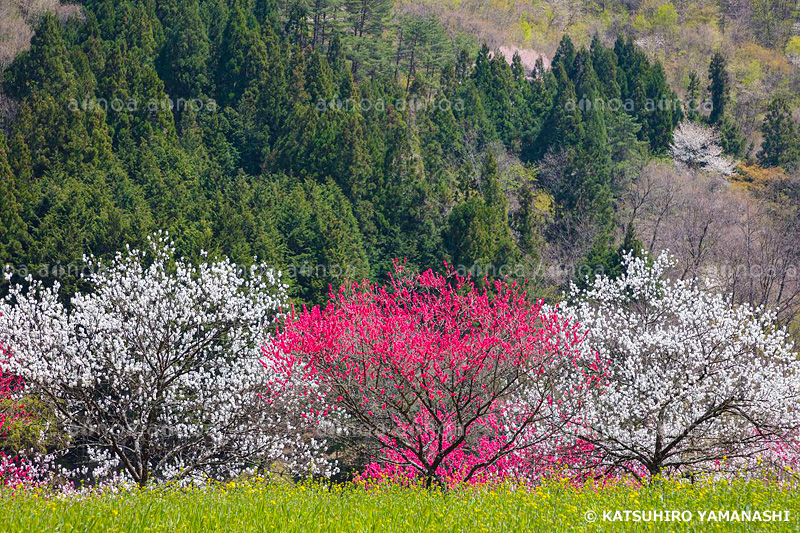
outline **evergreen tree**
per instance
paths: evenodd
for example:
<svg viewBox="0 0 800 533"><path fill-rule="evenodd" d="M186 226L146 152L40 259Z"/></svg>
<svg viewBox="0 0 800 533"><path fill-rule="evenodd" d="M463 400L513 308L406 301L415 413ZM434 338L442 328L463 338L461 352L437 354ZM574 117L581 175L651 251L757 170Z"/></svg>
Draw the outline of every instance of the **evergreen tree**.
<svg viewBox="0 0 800 533"><path fill-rule="evenodd" d="M479 52L473 76L475 85L479 92L489 119L493 124L502 141L508 146L518 134L514 125L520 122L514 108L512 100L516 87L511 69L503 57L490 58L488 46L484 45Z"/></svg>
<svg viewBox="0 0 800 533"><path fill-rule="evenodd" d="M354 36L359 37L370 34L374 35L381 32L388 17L389 17L392 4L392 0L345 0L345 6L351 26L352 32Z"/></svg>
<svg viewBox="0 0 800 533"><path fill-rule="evenodd" d="M726 153L735 157L741 157L744 153L746 142L746 138L739 127L731 117L726 114L718 124L718 128L720 136L720 145Z"/></svg>
<svg viewBox="0 0 800 533"><path fill-rule="evenodd" d="M322 102L329 103L333 98L336 91L333 72L330 67L325 56L316 51L311 53L305 78L306 82L306 89L309 95L311 104L316 104Z"/></svg>
<svg viewBox="0 0 800 533"><path fill-rule="evenodd" d="M454 69L455 79L460 82L462 82L466 79L469 74L470 70L470 61L469 52L465 49L461 49L458 54Z"/></svg>
<svg viewBox="0 0 800 533"><path fill-rule="evenodd" d="M575 61L576 51L575 47L569 35L565 34L562 38L552 60L551 67L555 71L559 65L563 68L568 77L572 78L574 61Z"/></svg>
<svg viewBox="0 0 800 533"><path fill-rule="evenodd" d="M341 23L337 19L337 15L341 11L343 0L313 0L310 6L310 12L312 28L312 34L310 42L311 48L324 53L325 44L331 39L332 34L336 33L337 29Z"/></svg>
<svg viewBox="0 0 800 533"><path fill-rule="evenodd" d="M647 125L648 140L651 148L655 153L666 153L672 140L672 132L677 123L673 113L677 106L677 98L669 89L663 68L658 60L650 69L646 78L645 89L650 109L645 108L644 115Z"/></svg>
<svg viewBox="0 0 800 533"><path fill-rule="evenodd" d="M283 243L285 271L294 282L292 293L303 302L320 302L326 298L331 286L336 287L346 279L356 280L365 278L369 273L369 264L364 249L362 237L349 203L335 184L329 181L322 184L310 179L299 180L279 175L270 186L269 208L276 213L276 227Z"/></svg>
<svg viewBox="0 0 800 533"><path fill-rule="evenodd" d="M792 119L791 111L786 100L780 97L776 97L770 103L767 110L767 114L762 125L763 142L762 147L758 154L758 159L761 165L771 167L787 167L797 162L800 152L800 142L798 138L800 134Z"/></svg>
<svg viewBox="0 0 800 533"><path fill-rule="evenodd" d="M590 49L593 68L603 87L603 95L606 100L610 101L621 98L621 90L617 78L617 73L618 67L616 55L614 51L603 46L597 34L595 34L592 40Z"/></svg>
<svg viewBox="0 0 800 533"><path fill-rule="evenodd" d="M525 79L525 70L519 53L515 51L512 57L511 70L513 77L515 82L519 83Z"/></svg>
<svg viewBox="0 0 800 533"><path fill-rule="evenodd" d="M644 257L645 248L636 235L633 223L626 224L625 237L618 247L614 248L612 239L602 236L594 245L585 259L578 268L575 282L580 288L593 284L598 276L606 276L612 279L616 279L625 272L624 258L629 254L639 258Z"/></svg>
<svg viewBox="0 0 800 533"><path fill-rule="evenodd" d="M729 75L727 71L727 61L720 51L716 51L712 57L709 67L709 77L710 83L708 88L711 98L712 109L708 120L710 124L715 125L720 121L725 114L726 106L729 98L730 84Z"/></svg>
<svg viewBox="0 0 800 533"><path fill-rule="evenodd" d="M8 149L4 135L0 131L0 266L19 258L24 250L24 244L27 238L27 226L21 216L22 207L18 201L16 183L7 155Z"/></svg>
<svg viewBox="0 0 800 533"><path fill-rule="evenodd" d="M288 38L289 42L301 48L305 48L308 42L309 36L309 31L307 23L308 11L307 7L304 2L295 1L290 5L288 16L284 28L284 35Z"/></svg>
<svg viewBox="0 0 800 533"><path fill-rule="evenodd" d="M699 110L701 104L700 99L700 82L699 77L696 71L692 70L689 74L689 81L687 91L686 118L692 121L698 121L700 117Z"/></svg>
<svg viewBox="0 0 800 533"><path fill-rule="evenodd" d="M6 72L6 80L3 86L5 92L14 98L21 98L34 92L46 93L64 102L74 95L72 90L76 83L76 74L70 60L61 24L54 14L46 14L39 23L32 39L30 49L17 60Z"/></svg>
<svg viewBox="0 0 800 533"><path fill-rule="evenodd" d="M616 112L607 114L606 119L606 124L608 139L608 145L611 161L611 179L617 181L611 183L612 189L617 192L638 172L648 153L648 143L638 139L638 135L642 127L632 116L622 110Z"/></svg>
<svg viewBox="0 0 800 533"><path fill-rule="evenodd" d="M327 57L328 63L337 78L342 76L344 73L346 65L344 50L340 32L337 31L333 33L331 38L327 53Z"/></svg>
<svg viewBox="0 0 800 533"><path fill-rule="evenodd" d="M192 0L181 6L180 11L169 22L173 25L167 29L167 40L160 62L160 73L170 96L175 102L179 99L195 99L209 94L210 82L209 70L210 58L210 45L205 26L201 18L198 0Z"/></svg>
<svg viewBox="0 0 800 533"><path fill-rule="evenodd" d="M17 105L15 120L3 124L6 134L0 151L0 261L36 264L79 262L86 251L109 256L127 243L138 244L154 229L170 230L181 253L199 261L201 249L246 263L254 253L286 270L299 265L354 264L350 277L383 276L398 256L415 268L438 267L448 254L455 263L493 268L519 260L533 261L547 236L572 242L583 230L598 235L588 263L613 265L617 259L615 201L652 152L664 153L683 110L668 108L672 97L663 69L628 38L619 38L611 51L595 35L588 49L578 50L565 35L548 71L540 58L529 77L518 53L508 62L485 46L447 35L437 17L413 10L394 11L392 0L121 0L83 1L84 24L64 23L49 15L42 18L29 51L20 54L6 72L3 89ZM786 106L766 117L761 164L790 166L797 158L796 130ZM292 292L300 301L319 303L342 278L327 272L292 276ZM729 112L715 119L724 150L742 154L743 138ZM214 97L219 109L170 108L167 96L173 100ZM92 99L138 101L138 109L118 111L91 106ZM533 168L546 169L546 191L535 186ZM493 150L507 150L502 179ZM695 73L690 76L689 96L703 92ZM621 98L626 108L610 110L609 102ZM516 155L531 166L517 168ZM345 107L318 104L345 101Z"/></svg>
<svg viewBox="0 0 800 533"><path fill-rule="evenodd" d="M351 58L352 70L354 74L359 73L359 68L369 62L369 54L379 42L380 36L388 22L393 4L392 0L345 0L344 5L350 27L348 34L352 37Z"/></svg>
<svg viewBox="0 0 800 533"><path fill-rule="evenodd" d="M496 158L491 151L485 156L481 175L480 194L471 196L451 212L445 234L445 243L456 266L480 270L475 274L485 274L487 270L490 275L495 275L503 265L510 265L518 256L518 251L513 241L508 221L508 200L501 187Z"/></svg>
<svg viewBox="0 0 800 533"><path fill-rule="evenodd" d="M558 62L555 72L555 78L558 90L555 100L549 111L547 119L535 144L528 149L529 159L537 159L541 157L552 147L569 148L578 146L584 135L584 126L582 120L582 116L574 85L567 75L563 65Z"/></svg>
<svg viewBox="0 0 800 533"><path fill-rule="evenodd" d="M276 31L278 28L280 11L279 13L279 0L254 0L253 12L259 24L267 28L271 31Z"/></svg>
<svg viewBox="0 0 800 533"><path fill-rule="evenodd" d="M593 63L589 53L583 48L576 56L574 70L575 92L579 99L579 107L584 126L582 139L584 148L590 152L591 157L599 158L602 164L606 159L608 141L605 120L607 106L602 96L601 86L593 67Z"/></svg>
<svg viewBox="0 0 800 533"><path fill-rule="evenodd" d="M259 74L255 70L255 65L250 65L250 49L258 47L259 34L248 28L246 13L237 1L230 12L225 29L222 35L218 57L218 70L216 74L216 82L219 104L223 106L236 103L248 85Z"/></svg>
<svg viewBox="0 0 800 533"><path fill-rule="evenodd" d="M594 71L592 61L588 51L583 49L576 55L575 66L576 92L581 95L582 108L581 113L583 125L583 137L576 155L578 164L576 186L577 190L575 206L579 211L586 209L603 225L613 217L613 209L611 191L609 186L611 163L606 118L609 112L601 96L601 86Z"/></svg>

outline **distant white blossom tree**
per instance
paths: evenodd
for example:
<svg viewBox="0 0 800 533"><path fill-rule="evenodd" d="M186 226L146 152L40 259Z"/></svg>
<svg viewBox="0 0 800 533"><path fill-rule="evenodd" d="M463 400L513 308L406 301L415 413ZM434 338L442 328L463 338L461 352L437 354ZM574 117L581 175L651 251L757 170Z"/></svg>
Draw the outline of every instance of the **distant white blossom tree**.
<svg viewBox="0 0 800 533"><path fill-rule="evenodd" d="M11 370L25 380L27 393L37 395L52 408L71 437L73 456L79 450L88 461L74 473L100 480L114 476L144 485L150 480L184 480L228 477L277 460L284 471L328 474L329 465L322 459L322 443L312 440L319 417L308 411L309 391L299 385L278 396L271 395L259 351L281 307L287 304L286 289L278 273L258 264L243 273L227 259L194 266L177 258L168 237L157 234L146 252L127 250L107 265L88 258L90 293L75 295L67 307L59 301L59 285L48 288L28 277L27 290L17 284L0 303L0 342L14 353Z"/></svg>
<svg viewBox="0 0 800 533"><path fill-rule="evenodd" d="M720 138L718 132L713 128L688 121L680 122L678 127L673 134L673 141L670 147L671 155L676 162L692 168L698 168L703 170L728 176L734 173L735 163L733 159L725 155L720 145Z"/></svg>
<svg viewBox="0 0 800 533"><path fill-rule="evenodd" d="M760 454L774 456L770 450L787 447L800 423L800 364L785 331L774 326L775 315L760 308L733 306L728 298L698 289L689 282L665 279L671 260L664 254L654 260L626 257L626 271L618 280L600 276L587 290L572 289L570 304L563 304L564 311L588 330L586 342L610 363L609 384L594 401L588 402L586 414L578 433L595 447L608 471L626 470L644 478L668 472L686 474L730 468L739 470L755 465Z"/></svg>

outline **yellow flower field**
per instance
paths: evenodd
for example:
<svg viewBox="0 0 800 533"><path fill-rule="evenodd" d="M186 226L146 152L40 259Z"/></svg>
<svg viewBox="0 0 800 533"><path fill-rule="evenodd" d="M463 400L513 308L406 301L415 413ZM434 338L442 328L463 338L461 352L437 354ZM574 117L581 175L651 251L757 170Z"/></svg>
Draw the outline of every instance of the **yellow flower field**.
<svg viewBox="0 0 800 533"><path fill-rule="evenodd" d="M358 485L289 484L248 481L200 489L161 488L77 497L55 497L44 492L4 493L0 499L0 531L38 531L337 531L346 532L375 531L643 531L800 531L800 495L796 489L776 484L748 482L689 482L665 481L648 486L573 487L559 482L531 490L505 486L464 487L446 492L394 486L368 490Z"/></svg>

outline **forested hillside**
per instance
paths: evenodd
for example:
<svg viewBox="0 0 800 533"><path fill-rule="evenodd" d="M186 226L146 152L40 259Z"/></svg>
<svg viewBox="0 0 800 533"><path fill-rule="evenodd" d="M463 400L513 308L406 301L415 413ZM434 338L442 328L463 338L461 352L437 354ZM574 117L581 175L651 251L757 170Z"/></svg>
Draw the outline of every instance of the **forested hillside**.
<svg viewBox="0 0 800 533"><path fill-rule="evenodd" d="M739 38L750 47L747 62L732 47L731 3L707 6L586 2L564 13L548 2L438 3L367 0L280 1L276 0L88 0L76 6L26 11L22 3L4 2L4 24L16 19L21 40L31 28L30 46L3 32L3 46L10 46L0 97L0 263L73 289L86 253L106 257L129 245L141 245L155 230L168 230L183 255L199 260L202 250L249 266L255 256L286 272L296 301L319 302L342 278L383 277L398 257L414 267L443 268L443 260L476 273L529 279L536 294L547 295L589 272L619 268L622 251L668 248L677 254L684 276L708 275L746 301L781 304L790 320L798 298L796 262L797 197L797 67L792 65L794 12L779 2L754 2L746 25L736 18ZM673 48L690 20L721 37L701 47ZM506 22L493 12L517 18L508 36L490 30ZM766 276L741 275L736 266L764 266ZM521 51L510 58L494 48L508 45ZM672 137L682 120L696 128Z"/></svg>

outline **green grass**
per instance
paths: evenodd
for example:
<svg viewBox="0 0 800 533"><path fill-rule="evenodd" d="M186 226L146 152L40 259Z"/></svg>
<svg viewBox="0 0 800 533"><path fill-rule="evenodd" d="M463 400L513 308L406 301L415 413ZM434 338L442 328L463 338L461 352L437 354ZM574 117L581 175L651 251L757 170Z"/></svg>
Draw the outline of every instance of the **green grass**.
<svg viewBox="0 0 800 533"><path fill-rule="evenodd" d="M530 491L505 487L461 488L446 493L394 486L369 491L354 485L328 487L314 484L295 485L254 482L223 485L202 490L156 489L74 498L55 498L43 492L18 493L0 492L0 530L32 532L45 531L382 531L606 531L651 529L657 531L754 531L800 531L800 492L775 484L734 482L688 484L667 481L648 487L616 486L596 489L592 487L575 488L559 483ZM701 522L697 511L708 510L789 511L789 522L772 523L742 522ZM693 519L690 523L668 522L648 523L603 521L603 511L639 510L692 511ZM590 524L584 517L589 510L598 513L598 521Z"/></svg>

